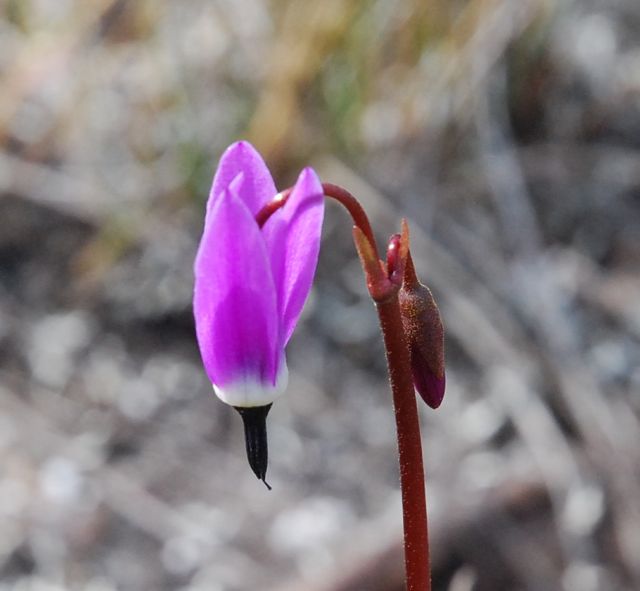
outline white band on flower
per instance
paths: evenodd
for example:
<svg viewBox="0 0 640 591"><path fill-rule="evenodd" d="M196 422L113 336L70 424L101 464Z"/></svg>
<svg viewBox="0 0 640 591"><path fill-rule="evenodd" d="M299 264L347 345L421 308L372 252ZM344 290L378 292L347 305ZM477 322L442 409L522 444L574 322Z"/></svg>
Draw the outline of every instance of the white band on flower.
<svg viewBox="0 0 640 591"><path fill-rule="evenodd" d="M253 379L236 381L225 385L224 387L220 387L213 384L213 388L216 395L224 402L235 407L251 407L264 406L271 403L281 395L286 389L288 381L288 371L286 360L283 359L281 363L275 386L270 385L259 382Z"/></svg>

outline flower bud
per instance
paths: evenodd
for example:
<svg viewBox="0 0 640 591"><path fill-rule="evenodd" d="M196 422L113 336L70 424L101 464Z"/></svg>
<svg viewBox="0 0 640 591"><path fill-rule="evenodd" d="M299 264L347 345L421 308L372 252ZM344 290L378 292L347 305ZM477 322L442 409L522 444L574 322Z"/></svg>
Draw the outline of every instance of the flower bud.
<svg viewBox="0 0 640 591"><path fill-rule="evenodd" d="M410 254L407 255L402 286L399 293L399 298L404 332L407 339L411 357L412 375L415 388L426 403L433 409L439 407L444 397L445 385L444 356L444 330L437 305L429 288L418 281Z"/></svg>

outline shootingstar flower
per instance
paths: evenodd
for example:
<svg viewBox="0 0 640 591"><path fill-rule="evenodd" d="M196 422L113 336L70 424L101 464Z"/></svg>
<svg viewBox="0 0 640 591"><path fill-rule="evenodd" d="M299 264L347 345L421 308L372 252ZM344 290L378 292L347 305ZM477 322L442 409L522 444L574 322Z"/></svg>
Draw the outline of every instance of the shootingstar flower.
<svg viewBox="0 0 640 591"><path fill-rule="evenodd" d="M231 145L221 157L208 200L203 234L195 262L194 312L197 337L205 369L217 396L240 412L244 421L248 458L256 477L265 481L267 457L265 420L272 403L286 388L288 376L285 349L297 322L310 289L317 262L324 209L323 189L315 172L308 167L302 171L285 204L274 212L260 228L255 215L278 196L272 177L263 159L251 144L243 141Z"/></svg>

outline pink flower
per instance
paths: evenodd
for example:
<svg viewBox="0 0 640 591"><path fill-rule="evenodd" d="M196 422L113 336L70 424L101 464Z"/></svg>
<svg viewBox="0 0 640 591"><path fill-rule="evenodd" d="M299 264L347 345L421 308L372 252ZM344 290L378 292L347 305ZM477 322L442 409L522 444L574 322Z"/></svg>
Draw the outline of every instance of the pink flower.
<svg viewBox="0 0 640 591"><path fill-rule="evenodd" d="M245 422L263 422L271 404L286 388L288 375L285 350L309 292L317 263L324 206L322 186L315 172L308 167L302 171L286 203L271 215L261 229L256 220L257 213L278 195L271 174L258 152L247 142L241 141L230 146L221 157L208 200L203 234L195 262L194 312L198 342L204 366L217 396L226 403L239 408ZM266 456L263 468L254 471L263 481L266 469ZM263 450L252 450L254 455L266 452L266 431ZM254 428L252 437L260 439ZM247 452L250 443L247 428ZM261 409L254 412L245 409Z"/></svg>

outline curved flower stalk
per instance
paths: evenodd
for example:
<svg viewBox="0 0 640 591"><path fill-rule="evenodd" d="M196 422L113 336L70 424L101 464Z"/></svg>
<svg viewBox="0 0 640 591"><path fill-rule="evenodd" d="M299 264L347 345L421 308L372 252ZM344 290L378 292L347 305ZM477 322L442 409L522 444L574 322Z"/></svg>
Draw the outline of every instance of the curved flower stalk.
<svg viewBox="0 0 640 591"><path fill-rule="evenodd" d="M285 391L288 377L285 349L297 322L310 289L317 262L324 209L323 192L319 179L312 169L305 167L283 205L271 210L267 219L255 219L265 206L277 199L278 195L271 174L258 152L247 142L238 142L229 147L222 156L214 178L207 206L204 230L195 262L194 310L197 338L205 369L217 396L223 401L239 410L244 422L248 460L256 476L266 484L267 454L265 419L273 401Z"/></svg>
<svg viewBox="0 0 640 591"><path fill-rule="evenodd" d="M377 308L386 352L396 420L401 492L403 511L405 561L407 591L431 591L430 557L424 475L420 430L414 387L427 403L434 408L441 403L444 392L444 343L440 317L430 292L418 282L411 258L408 225L403 219L401 234L393 234L388 245L386 263L380 259L370 225L362 209L354 206L354 198L342 188L324 184L325 194L345 205L352 215L354 223L353 234L356 248L360 257L369 292ZM437 377L435 381L429 378L433 374Z"/></svg>

